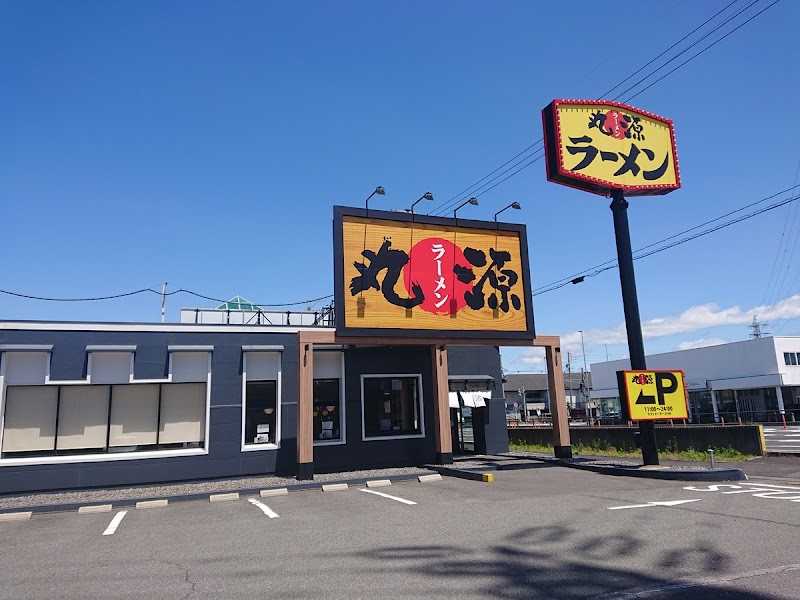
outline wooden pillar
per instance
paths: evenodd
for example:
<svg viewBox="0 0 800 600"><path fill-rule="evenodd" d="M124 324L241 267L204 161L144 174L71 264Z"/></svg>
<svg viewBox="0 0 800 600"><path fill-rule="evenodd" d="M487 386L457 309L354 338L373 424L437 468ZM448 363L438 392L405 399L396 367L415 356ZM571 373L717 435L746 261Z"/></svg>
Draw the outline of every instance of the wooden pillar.
<svg viewBox="0 0 800 600"><path fill-rule="evenodd" d="M313 342L308 341L299 333L298 338L299 353L298 370L299 377L298 390L297 421L298 425L297 436L297 480L313 480Z"/></svg>
<svg viewBox="0 0 800 600"><path fill-rule="evenodd" d="M434 411L435 442L436 448L436 464L453 464L453 459L449 401L448 364L447 359L447 351L445 346L437 345L432 347L433 367Z"/></svg>
<svg viewBox="0 0 800 600"><path fill-rule="evenodd" d="M553 423L554 447L554 453L556 458L571 458L572 454L570 440L566 400L564 392L563 367L561 357L560 338L557 343L545 345L551 414Z"/></svg>

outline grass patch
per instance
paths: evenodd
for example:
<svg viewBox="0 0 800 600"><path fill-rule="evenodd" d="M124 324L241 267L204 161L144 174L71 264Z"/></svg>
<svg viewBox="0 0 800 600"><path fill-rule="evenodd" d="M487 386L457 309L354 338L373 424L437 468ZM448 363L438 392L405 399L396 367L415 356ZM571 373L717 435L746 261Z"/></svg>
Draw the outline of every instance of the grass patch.
<svg viewBox="0 0 800 600"><path fill-rule="evenodd" d="M618 449L596 441L589 445L577 443L572 445L573 455L598 456L620 458L641 458L641 450L632 450ZM668 460L694 461L701 462L709 462L709 457L706 451L691 449L679 451L673 447L663 451L659 451L659 457ZM715 460L730 462L741 462L752 459L753 455L744 454L731 448L715 448ZM535 452L552 454L554 450L552 445L531 444L509 441L509 449L513 451Z"/></svg>

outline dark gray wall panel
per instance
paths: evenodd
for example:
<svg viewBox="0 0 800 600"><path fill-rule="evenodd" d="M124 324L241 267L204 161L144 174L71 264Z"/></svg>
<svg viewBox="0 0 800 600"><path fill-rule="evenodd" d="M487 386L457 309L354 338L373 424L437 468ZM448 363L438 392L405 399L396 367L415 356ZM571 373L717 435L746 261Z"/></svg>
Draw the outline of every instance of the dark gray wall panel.
<svg viewBox="0 0 800 600"><path fill-rule="evenodd" d="M168 376L168 349L166 345L154 345L153 343L138 345L134 357L134 379L162 379Z"/></svg>
<svg viewBox="0 0 800 600"><path fill-rule="evenodd" d="M382 466L405 466L429 463L435 459L435 446L433 412L433 392L431 380L432 360L430 347L390 347L386 348L353 348L345 351L345 392L347 444L343 446L317 446L314 450L314 468L316 472L333 472L347 468L366 468ZM423 419L425 424L426 438L391 440L362 441L361 376L367 374L422 374Z"/></svg>
<svg viewBox="0 0 800 600"><path fill-rule="evenodd" d="M87 463L63 463L55 465L0 466L0 493L152 483L218 477L233 477L277 473L290 475L296 472L297 434L298 348L296 334L266 333L229 333L221 326L219 332L0 331L0 344L52 344L51 378L55 380L73 380L86 378L86 345L135 345L134 374L135 379L161 379L167 375L167 346L172 345L213 345L210 423L207 455L165 458L132 459ZM420 465L435 460L431 347L399 347L351 348L345 351L345 393L347 446L315 446L315 472L374 467ZM281 447L277 450L241 452L242 345L282 345L281 426ZM361 374L422 374L423 417L427 438L397 440L361 441ZM496 379L497 387L487 410L486 422L487 452L507 451L507 438L501 381L500 358L496 348L449 348L450 374L488 374Z"/></svg>
<svg viewBox="0 0 800 600"><path fill-rule="evenodd" d="M166 458L133 459L87 463L64 463L56 465L0 466L0 493L177 481L210 477L255 475L275 472L279 451L241 452L241 406L223 406L242 403L242 345L283 345L287 356L297 356L296 335L275 333L226 333L221 328L220 332L96 332L74 331L5 331L0 334L0 343L15 344L52 344L51 378L55 380L85 379L86 375L86 345L135 345L134 372L136 378L164 378L167 373L167 349L169 345L213 345L212 366L211 406L224 405L210 410L209 455ZM292 470L296 460L296 419L283 419L282 426L283 444L292 456L291 468L286 453L282 451L284 469ZM283 399L296 402L297 378L296 360L282 363Z"/></svg>

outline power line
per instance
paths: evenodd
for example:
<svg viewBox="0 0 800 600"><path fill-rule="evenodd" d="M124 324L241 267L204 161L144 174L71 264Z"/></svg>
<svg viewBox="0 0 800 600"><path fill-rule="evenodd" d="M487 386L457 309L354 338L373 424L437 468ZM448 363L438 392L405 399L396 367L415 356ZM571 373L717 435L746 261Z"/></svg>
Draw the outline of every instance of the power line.
<svg viewBox="0 0 800 600"><path fill-rule="evenodd" d="M679 237L720 220L772 199L780 195L800 187L800 183L792 186L730 212L700 224L638 249L636 252L641 252L647 249L660 245L669 240ZM541 290L563 282L570 283L571 281L599 268L616 263L616 258L583 270L579 272L569 276L539 287L533 290L534 294Z"/></svg>
<svg viewBox="0 0 800 600"><path fill-rule="evenodd" d="M800 196L794 196L735 219L674 242L665 246L660 247L645 253L634 256L634 260L638 260L680 245L706 235L774 209L794 201L800 198ZM560 288L570 284L570 280L564 281L562 279L563 283L556 284L543 288L538 288L532 295L540 295ZM581 276L581 278L593 277L598 275L603 272L617 268L616 260L612 262L614 263ZM634 254L641 251L637 250Z"/></svg>
<svg viewBox="0 0 800 600"><path fill-rule="evenodd" d="M792 239L798 212L798 206L794 205L794 213L792 216L792 208L789 209L789 213L784 224L784 228L776 257L773 263L773 271L770 277L770 283L772 280L772 274L776 274L775 287L772 294L767 294L762 304L767 302L771 303L773 298L779 298L785 281L788 270L791 265L797 243L797 234L794 234L795 242L787 267L787 271L783 272L783 276L781 279L781 273L783 268L784 260L788 251L790 240ZM787 231L787 226L791 220L791 224L788 229L789 235L786 239L786 246L781 256L781 248L783 247L784 237ZM800 176L800 162L798 162L798 167L795 178L795 184L797 184L798 176ZM780 262L778 265L778 257L780 257ZM769 292L769 284L766 290ZM780 278L780 284L777 283Z"/></svg>
<svg viewBox="0 0 800 600"><path fill-rule="evenodd" d="M706 33L671 58L669 60L652 71L644 77L618 94L615 98L619 98L635 88L656 73L677 59L695 46L711 36L711 35L756 4L761 0L753 0L749 4L730 17L726 18L723 22L710 31Z"/></svg>
<svg viewBox="0 0 800 600"><path fill-rule="evenodd" d="M457 204L470 196L475 195L484 185L476 189L475 186L483 182L489 177L496 173L521 156L531 151L534 147L543 142L543 137L539 140L496 169L467 188L446 202L445 205L428 213L429 214L440 215L445 213ZM779 2L781 0L775 0L774 2L685 61L647 86L628 98L625 102L629 101L664 79L736 31ZM638 82L624 91L618 97L634 88L656 73L671 62L705 39L758 2L760 0L754 0L749 5L726 20L720 25L683 50L670 60L651 72ZM631 75L612 88L608 93L618 87L664 55L676 46L724 12L738 0L729 4L681 39ZM537 149L529 156L522 159L492 180L493 181L505 174L528 158L532 158L532 160L499 181L494 185L480 193L484 196L490 191L542 158L544 154L533 158L533 154L543 149Z"/></svg>
<svg viewBox="0 0 800 600"><path fill-rule="evenodd" d="M308 304L327 299L333 298L333 293L322 297L295 302L283 303L266 303L250 302L255 306L260 307L284 307ZM200 298L215 302L225 303L229 300L223 300L211 297L190 290L180 289L173 292L171 294L181 293L185 293Z"/></svg>
<svg viewBox="0 0 800 600"><path fill-rule="evenodd" d="M487 185L493 182L510 171L524 162L528 157L519 161L507 169L478 188L473 190L469 195L480 194L481 196L485 196L492 190L511 177L517 174L521 171L530 166L539 160L544 156L543 149L535 151L537 152L542 151L542 153L534 158L530 161L508 175L490 187L483 189ZM441 212L431 213L435 215L444 215L449 209L439 208ZM457 203L453 203L452 206L456 206ZM465 196L459 200L462 200L467 197Z"/></svg>
<svg viewBox="0 0 800 600"><path fill-rule="evenodd" d="M602 94L598 99L599 100L607 96L616 89L625 83L677 46L717 17L740 0L734 0L726 6L682 38L666 49L630 75Z"/></svg>
<svg viewBox="0 0 800 600"><path fill-rule="evenodd" d="M454 196L446 202L444 206L426 213L429 214L440 214L440 211L447 212L451 206L456 204L455 200L460 198L475 186L483 181L507 165L539 144L543 142L543 138L542 138L522 151L499 167L484 177L475 182Z"/></svg>
<svg viewBox="0 0 800 600"><path fill-rule="evenodd" d="M745 25L753 20L770 8L777 4L781 0L775 0L775 1L718 39L691 57L644 88L638 91L623 102L627 103L628 102L661 81L711 48Z"/></svg>
<svg viewBox="0 0 800 600"><path fill-rule="evenodd" d="M77 298L58 298L34 296L0 289L0 293L22 298L44 301L61 302L80 302L99 301L115 299L131 296L147 292L151 292L160 295L160 292L157 291L150 288L146 288L130 292L120 294L97 297Z"/></svg>
<svg viewBox="0 0 800 600"><path fill-rule="evenodd" d="M768 280L764 295L762 299L762 305L765 305L772 285L772 281L781 251L786 232L786 227L789 222L788 217L784 224L784 225L775 259L773 261L773 267ZM798 178L800 175L800 160L798 164L795 177L794 184L797 184Z"/></svg>
<svg viewBox="0 0 800 600"><path fill-rule="evenodd" d="M151 288L146 288L119 294L95 297L73 298L61 298L37 296L0 289L0 293L16 297L33 300L56 302L81 302L102 301L122 298L148 292L161 296L161 292ZM251 303L255 306L262 307L285 307L306 304L310 304L319 301L333 298L333 293L322 297L295 302L281 303ZM187 294L214 302L225 303L227 300L218 299L189 290L181 288L164 294L166 296L171 296L182 293Z"/></svg>

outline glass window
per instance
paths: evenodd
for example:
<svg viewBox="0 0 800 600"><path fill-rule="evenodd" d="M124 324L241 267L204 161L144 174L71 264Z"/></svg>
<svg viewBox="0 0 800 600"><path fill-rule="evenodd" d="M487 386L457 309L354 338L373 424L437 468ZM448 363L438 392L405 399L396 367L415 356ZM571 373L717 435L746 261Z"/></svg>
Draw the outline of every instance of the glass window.
<svg viewBox="0 0 800 600"><path fill-rule="evenodd" d="M182 383L180 384L162 384L160 418L158 443L160 448L202 447L205 436L206 396L206 383Z"/></svg>
<svg viewBox="0 0 800 600"><path fill-rule="evenodd" d="M118 385L112 386L111 414L109 440L109 452L120 452L156 449L158 434L158 414L160 398L160 384L141 384L139 385Z"/></svg>
<svg viewBox="0 0 800 600"><path fill-rule="evenodd" d="M11 386L7 388L4 421L3 444L2 449L3 455L30 452L54 452L58 396L58 387L30 386Z"/></svg>
<svg viewBox="0 0 800 600"><path fill-rule="evenodd" d="M247 381L245 395L245 445L276 443L277 381Z"/></svg>
<svg viewBox="0 0 800 600"><path fill-rule="evenodd" d="M105 384L95 386L62 386L60 394L58 412L57 443L56 449L61 453L63 451L69 453L75 452L80 453L101 452L105 450L107 441L109 406L109 395L110 387Z"/></svg>
<svg viewBox="0 0 800 600"><path fill-rule="evenodd" d="M791 364L791 361L790 356L792 353L785 352L784 355L785 365L787 365L787 366Z"/></svg>
<svg viewBox="0 0 800 600"><path fill-rule="evenodd" d="M314 440L341 440L340 380L336 379L314 379L313 386L313 430Z"/></svg>
<svg viewBox="0 0 800 600"><path fill-rule="evenodd" d="M421 415L422 411L418 376L382 376L378 377L363 377L363 425L365 438L418 435L423 435Z"/></svg>
<svg viewBox="0 0 800 600"><path fill-rule="evenodd" d="M207 399L205 383L172 384L12 386L7 387L2 448L2 458L17 458L29 456L75 455L134 452L204 447Z"/></svg>
<svg viewBox="0 0 800 600"><path fill-rule="evenodd" d="M797 365L798 363L798 355L794 353L789 353L790 357L790 361L791 365Z"/></svg>

